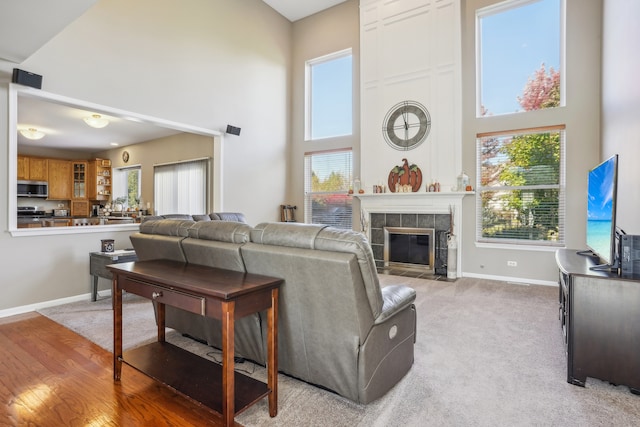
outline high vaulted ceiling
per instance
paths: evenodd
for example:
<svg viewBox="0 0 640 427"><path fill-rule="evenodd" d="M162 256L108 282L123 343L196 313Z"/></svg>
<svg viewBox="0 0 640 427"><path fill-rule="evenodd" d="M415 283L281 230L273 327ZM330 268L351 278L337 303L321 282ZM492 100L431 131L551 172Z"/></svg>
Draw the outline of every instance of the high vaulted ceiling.
<svg viewBox="0 0 640 427"><path fill-rule="evenodd" d="M292 22L293 22L321 11L341 3L347 0L262 0L282 15Z"/></svg>
<svg viewBox="0 0 640 427"><path fill-rule="evenodd" d="M62 1L40 0L0 0L0 80L8 81L14 68L20 68L19 64L23 62L92 6L99 0L68 0ZM90 150L100 147L105 150L109 141L118 142L122 145L164 136L172 131L152 126L145 126L115 119L108 132L92 133L78 117L87 112L54 103L26 99L20 103L19 128L35 127L46 128L55 122L56 131L49 134L49 143L61 148L81 150ZM344 2L345 0L262 0L267 4L290 21L293 22ZM65 140L65 134L83 134L83 146L76 146ZM24 145L38 145L38 141L29 141L19 135L19 142ZM128 126L127 130L121 133L127 135L126 140L116 134L116 128Z"/></svg>

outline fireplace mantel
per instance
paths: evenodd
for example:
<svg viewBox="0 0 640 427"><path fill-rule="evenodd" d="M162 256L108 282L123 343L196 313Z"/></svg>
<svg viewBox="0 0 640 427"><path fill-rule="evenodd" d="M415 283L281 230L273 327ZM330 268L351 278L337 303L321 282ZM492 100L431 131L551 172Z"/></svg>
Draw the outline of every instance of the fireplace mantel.
<svg viewBox="0 0 640 427"><path fill-rule="evenodd" d="M461 206L462 198L467 195L472 195L476 193L472 191L470 192L421 192L399 193L373 193L353 194L361 200L361 208L371 212L380 212L379 208L389 209L393 210L382 210L385 212L395 212L400 213L409 212L432 213L449 213L449 206ZM418 208L418 211L411 209Z"/></svg>
<svg viewBox="0 0 640 427"><path fill-rule="evenodd" d="M368 226L372 213L399 214L448 214L453 213L453 232L457 237L458 243L457 258L457 277L461 276L461 252L460 244L462 233L462 201L465 196L474 195L476 192L414 192L412 193L374 193L354 194L360 201L360 207L362 215L366 222L364 228L369 239L371 239L370 230Z"/></svg>

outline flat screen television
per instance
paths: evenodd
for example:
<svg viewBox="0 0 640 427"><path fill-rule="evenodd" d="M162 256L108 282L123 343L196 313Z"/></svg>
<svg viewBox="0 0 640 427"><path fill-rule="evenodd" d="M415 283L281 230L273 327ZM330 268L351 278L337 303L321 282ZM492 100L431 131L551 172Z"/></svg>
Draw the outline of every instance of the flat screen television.
<svg viewBox="0 0 640 427"><path fill-rule="evenodd" d="M616 233L616 214L617 182L618 154L612 156L589 171L588 178L588 198L586 239L588 248L595 256L599 257L602 264L593 269L617 268Z"/></svg>

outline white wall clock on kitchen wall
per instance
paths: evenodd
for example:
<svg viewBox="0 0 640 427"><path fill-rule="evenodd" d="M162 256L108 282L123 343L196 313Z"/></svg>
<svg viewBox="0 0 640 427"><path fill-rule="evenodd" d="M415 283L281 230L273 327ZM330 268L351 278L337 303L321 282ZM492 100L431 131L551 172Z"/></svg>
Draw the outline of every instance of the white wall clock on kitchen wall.
<svg viewBox="0 0 640 427"><path fill-rule="evenodd" d="M383 135L387 143L393 148L397 150L405 151L413 149L420 145L428 137L431 127L431 118L427 109L420 103L408 100L397 103L387 113L383 121L382 130Z"/></svg>

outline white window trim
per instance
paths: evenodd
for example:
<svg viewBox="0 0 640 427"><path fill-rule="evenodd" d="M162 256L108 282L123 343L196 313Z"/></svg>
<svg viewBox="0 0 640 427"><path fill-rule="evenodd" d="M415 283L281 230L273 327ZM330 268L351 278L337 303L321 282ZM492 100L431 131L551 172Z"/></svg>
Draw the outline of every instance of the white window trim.
<svg viewBox="0 0 640 427"><path fill-rule="evenodd" d="M312 118L312 95L311 97L312 89L312 82L311 69L314 65L348 56L352 56L352 48L349 48L342 50L309 60L305 62L305 87L304 100L305 104L304 123L305 141L313 141L311 130ZM351 134L345 135L340 135L341 137L353 135L353 119L352 124ZM329 137L327 138L317 138L316 140L332 138L334 137Z"/></svg>

